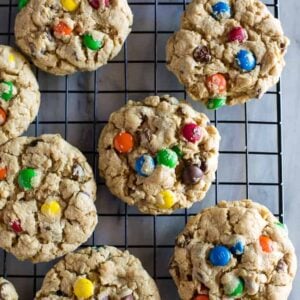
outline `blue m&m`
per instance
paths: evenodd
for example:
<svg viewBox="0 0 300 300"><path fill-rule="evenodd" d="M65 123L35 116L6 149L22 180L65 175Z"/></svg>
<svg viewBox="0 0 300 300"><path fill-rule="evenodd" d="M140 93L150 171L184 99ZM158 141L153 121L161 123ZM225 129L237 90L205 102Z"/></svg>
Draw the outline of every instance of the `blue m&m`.
<svg viewBox="0 0 300 300"><path fill-rule="evenodd" d="M240 50L236 56L236 60L237 64L243 71L248 72L252 71L256 66L256 59L254 55L251 51L243 49L241 50Z"/></svg>
<svg viewBox="0 0 300 300"><path fill-rule="evenodd" d="M231 258L231 253L227 247L220 245L218 245L216 246L210 250L209 255L209 259L210 263L214 266L225 266L230 262Z"/></svg>
<svg viewBox="0 0 300 300"><path fill-rule="evenodd" d="M231 17L231 9L230 5L226 2L221 1L219 2L218 2L212 6L212 13L214 17L218 20L225 19L227 19Z"/></svg>
<svg viewBox="0 0 300 300"><path fill-rule="evenodd" d="M155 168L155 162L153 158L149 155L148 154L144 154L137 158L135 164L135 169L137 173L141 176L150 176L153 172Z"/></svg>
<svg viewBox="0 0 300 300"><path fill-rule="evenodd" d="M230 252L231 250L232 254L237 255L242 255L244 252L245 248L245 244L244 240L240 239L237 239L234 244L230 249Z"/></svg>

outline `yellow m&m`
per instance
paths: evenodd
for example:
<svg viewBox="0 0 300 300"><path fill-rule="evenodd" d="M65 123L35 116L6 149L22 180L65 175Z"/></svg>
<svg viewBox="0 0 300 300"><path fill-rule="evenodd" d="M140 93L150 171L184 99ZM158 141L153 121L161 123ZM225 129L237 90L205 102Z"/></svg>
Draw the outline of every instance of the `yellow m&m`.
<svg viewBox="0 0 300 300"><path fill-rule="evenodd" d="M79 1L77 0L60 0L61 4L65 10L71 12L75 11L78 7L79 5Z"/></svg>
<svg viewBox="0 0 300 300"><path fill-rule="evenodd" d="M51 217L55 217L60 215L61 211L61 207L59 203L57 201L53 200L49 202L43 204L41 208L41 212L46 216Z"/></svg>
<svg viewBox="0 0 300 300"><path fill-rule="evenodd" d="M165 191L161 191L159 195L160 195L162 202L158 203L159 208L164 209L170 209L175 203L175 197L172 191L168 190L163 190Z"/></svg>
<svg viewBox="0 0 300 300"><path fill-rule="evenodd" d="M11 52L8 57L8 61L11 63L15 63L15 57Z"/></svg>
<svg viewBox="0 0 300 300"><path fill-rule="evenodd" d="M92 282L88 279L84 278L78 278L74 284L73 289L74 287L74 294L80 299L86 299L90 297L94 294L94 286Z"/></svg>

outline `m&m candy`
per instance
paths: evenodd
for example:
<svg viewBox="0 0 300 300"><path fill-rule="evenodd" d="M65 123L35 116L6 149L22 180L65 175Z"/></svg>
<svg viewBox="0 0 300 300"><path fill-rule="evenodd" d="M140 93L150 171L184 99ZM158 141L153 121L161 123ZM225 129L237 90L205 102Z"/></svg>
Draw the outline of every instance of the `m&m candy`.
<svg viewBox="0 0 300 300"><path fill-rule="evenodd" d="M1 108L0 109L0 127L2 125L6 122L7 116L6 112Z"/></svg>
<svg viewBox="0 0 300 300"><path fill-rule="evenodd" d="M159 150L156 156L156 160L158 164L166 166L170 168L175 168L178 162L178 157L176 153L173 150L169 149L162 149L160 150Z"/></svg>
<svg viewBox="0 0 300 300"><path fill-rule="evenodd" d="M288 233L288 229L286 224L280 222L280 221L276 221L278 222L275 222L275 225L280 228L284 230Z"/></svg>
<svg viewBox="0 0 300 300"><path fill-rule="evenodd" d="M97 51L101 49L103 46L103 42L99 40L94 39L92 35L90 34L86 34L84 35L83 36L83 42L84 46L93 51Z"/></svg>
<svg viewBox="0 0 300 300"><path fill-rule="evenodd" d="M18 183L20 188L25 190L29 190L37 186L37 184L38 174L36 170L32 168L25 168L19 172L18 179Z"/></svg>
<svg viewBox="0 0 300 300"><path fill-rule="evenodd" d="M0 87L1 92L0 97L5 101L9 101L13 98L14 94L14 86L12 82L10 81L2 81L1 84L1 89Z"/></svg>
<svg viewBox="0 0 300 300"><path fill-rule="evenodd" d="M80 299L86 299L94 295L94 286L92 282L89 279L85 278L78 278L75 282L73 288L74 290L74 294Z"/></svg>
<svg viewBox="0 0 300 300"><path fill-rule="evenodd" d="M219 96L221 97L216 97L208 100L208 102L206 104L207 109L214 110L216 110L224 106L225 104L226 106L226 102L227 98L224 96Z"/></svg>
<svg viewBox="0 0 300 300"><path fill-rule="evenodd" d="M135 164L135 169L137 173L141 176L150 176L153 172L155 168L155 162L153 158L149 155L145 154L137 158Z"/></svg>
<svg viewBox="0 0 300 300"><path fill-rule="evenodd" d="M53 29L56 34L60 35L67 36L71 35L72 31L72 27L71 29L65 22L61 21L56 25L55 25Z"/></svg>
<svg viewBox="0 0 300 300"><path fill-rule="evenodd" d="M231 16L231 9L230 5L226 2L221 1L219 2L218 2L212 6L212 13L214 17L218 20L230 18Z"/></svg>
<svg viewBox="0 0 300 300"><path fill-rule="evenodd" d="M78 8L79 4L79 0L60 0L61 4L64 9L65 10L69 12L73 12L74 11Z"/></svg>
<svg viewBox="0 0 300 300"><path fill-rule="evenodd" d="M207 295L197 295L192 299L195 300L209 300L209 296Z"/></svg>
<svg viewBox="0 0 300 300"><path fill-rule="evenodd" d="M199 46L195 48L193 52L193 57L196 62L205 63L209 63L211 59L211 56L209 50L207 46Z"/></svg>
<svg viewBox="0 0 300 300"><path fill-rule="evenodd" d="M231 253L235 255L242 255L244 253L245 247L245 241L244 239L239 237L235 237L233 243L232 242L233 246L230 249Z"/></svg>
<svg viewBox="0 0 300 300"><path fill-rule="evenodd" d="M3 180L5 180L7 176L7 168L5 167L0 167L0 181Z"/></svg>
<svg viewBox="0 0 300 300"><path fill-rule="evenodd" d="M235 276L231 276L231 280L228 281L224 286L224 291L226 295L234 299L241 297L244 291L244 283L243 279Z"/></svg>
<svg viewBox="0 0 300 300"><path fill-rule="evenodd" d="M267 253L271 253L273 250L273 241L267 236L262 235L261 237L260 235L259 242L261 247L263 251Z"/></svg>
<svg viewBox="0 0 300 300"><path fill-rule="evenodd" d="M12 229L15 233L21 233L23 230L21 225L21 221L19 220L14 220L10 222L10 225Z"/></svg>
<svg viewBox="0 0 300 300"><path fill-rule="evenodd" d="M183 182L187 185L192 185L196 184L200 181L203 176L203 173L201 169L196 165L188 165L190 166L186 166L183 171L182 178Z"/></svg>
<svg viewBox="0 0 300 300"><path fill-rule="evenodd" d="M231 258L231 253L226 246L218 245L216 246L210 250L209 255L209 259L212 265L215 266L225 266L230 262Z"/></svg>
<svg viewBox="0 0 300 300"><path fill-rule="evenodd" d="M19 10L20 10L26 6L28 4L29 0L19 0L18 2L18 6Z"/></svg>
<svg viewBox="0 0 300 300"><path fill-rule="evenodd" d="M180 159L183 157L183 153L178 145L176 145L171 148L177 155L179 160Z"/></svg>
<svg viewBox="0 0 300 300"><path fill-rule="evenodd" d="M88 1L91 7L95 9L99 9L100 5L100 0L90 0Z"/></svg>
<svg viewBox="0 0 300 300"><path fill-rule="evenodd" d="M185 139L190 142L195 143L201 139L202 135L201 127L194 123L187 123L189 124L185 124L182 129L182 134Z"/></svg>
<svg viewBox="0 0 300 300"><path fill-rule="evenodd" d="M231 30L228 34L228 41L230 42L234 42L236 41L241 43L245 41L247 38L247 33L244 28L243 28L239 26L231 29Z"/></svg>
<svg viewBox="0 0 300 300"><path fill-rule="evenodd" d="M254 55L251 51L243 49L239 51L236 56L236 60L237 64L243 71L248 72L252 71L256 66L256 59Z"/></svg>
<svg viewBox="0 0 300 300"><path fill-rule="evenodd" d="M60 216L61 212L61 207L58 201L52 200L52 201L44 203L41 207L41 211L45 216L52 217Z"/></svg>
<svg viewBox="0 0 300 300"><path fill-rule="evenodd" d="M130 133L126 132L122 132L118 134L117 134L114 139L114 148L120 153L127 153L131 152L134 146L134 142L133 137Z"/></svg>
<svg viewBox="0 0 300 300"><path fill-rule="evenodd" d="M159 203L158 204L159 208L164 209L170 209L175 203L175 196L172 191L168 190L163 190L165 191L161 191L159 195L160 199Z"/></svg>
<svg viewBox="0 0 300 300"><path fill-rule="evenodd" d="M208 77L207 76L206 84L210 93L219 95L225 93L226 91L227 82L223 74L217 73L218 74L214 74Z"/></svg>

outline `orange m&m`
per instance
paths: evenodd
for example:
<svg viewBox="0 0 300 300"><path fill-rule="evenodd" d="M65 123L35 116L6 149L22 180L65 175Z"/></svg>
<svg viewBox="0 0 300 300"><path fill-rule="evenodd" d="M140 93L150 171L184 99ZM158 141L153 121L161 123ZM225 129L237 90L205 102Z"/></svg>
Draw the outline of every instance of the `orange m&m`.
<svg viewBox="0 0 300 300"><path fill-rule="evenodd" d="M207 77L206 83L208 88L210 92L217 95L224 94L226 91L227 83L225 78L223 74L218 73Z"/></svg>
<svg viewBox="0 0 300 300"><path fill-rule="evenodd" d="M5 167L1 168L0 166L0 180L4 180L6 178L7 174L7 168Z"/></svg>
<svg viewBox="0 0 300 300"><path fill-rule="evenodd" d="M209 300L209 296L207 295L198 295L194 297L193 300Z"/></svg>
<svg viewBox="0 0 300 300"><path fill-rule="evenodd" d="M114 146L116 150L120 153L129 153L133 149L134 143L133 137L130 133L126 132L122 132L118 134L117 134L114 139Z"/></svg>
<svg viewBox="0 0 300 300"><path fill-rule="evenodd" d="M54 32L58 34L67 36L71 34L72 32L72 30L65 22L61 21L55 26L54 27Z"/></svg>
<svg viewBox="0 0 300 300"><path fill-rule="evenodd" d="M0 109L0 127L2 125L6 122L7 116L6 112L1 108Z"/></svg>
<svg viewBox="0 0 300 300"><path fill-rule="evenodd" d="M261 237L260 235L259 242L261 247L264 252L271 253L273 250L273 242L269 237L262 235Z"/></svg>

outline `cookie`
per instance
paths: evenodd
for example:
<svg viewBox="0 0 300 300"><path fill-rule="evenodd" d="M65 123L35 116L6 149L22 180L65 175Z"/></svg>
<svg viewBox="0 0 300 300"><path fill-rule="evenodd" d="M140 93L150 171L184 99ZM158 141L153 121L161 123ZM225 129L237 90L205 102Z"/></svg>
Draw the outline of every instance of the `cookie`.
<svg viewBox="0 0 300 300"><path fill-rule="evenodd" d="M16 256L20 260L29 260L34 263L48 261L72 251L87 240L92 233L97 223L97 214L94 202L96 195L96 187L92 170L83 154L77 149L69 144L58 135L43 135L37 138L27 137L21 137L11 140L0 147L0 247Z"/></svg>
<svg viewBox="0 0 300 300"><path fill-rule="evenodd" d="M36 116L40 105L40 94L38 84L35 77L30 68L29 64L22 55L17 52L12 48L8 46L0 45L0 144L4 143L10 139L22 135L27 129Z"/></svg>
<svg viewBox="0 0 300 300"><path fill-rule="evenodd" d="M202 200L215 177L218 160L218 153L220 137L216 128L209 124L209 119L203 114L197 112L185 102L179 102L176 98L166 95L161 97L155 96L148 97L142 102L129 101L127 105L111 115L108 123L102 131L99 141L99 151L100 155L99 162L100 175L105 179L107 185L112 193L130 205L136 205L142 213L159 214L165 213L169 214L177 209L190 207L193 203Z"/></svg>
<svg viewBox="0 0 300 300"><path fill-rule="evenodd" d="M19 300L18 295L13 285L7 280L1 277L0 278L0 299L3 300Z"/></svg>
<svg viewBox="0 0 300 300"><path fill-rule="evenodd" d="M35 65L45 71L57 75L64 75L73 73L77 71L93 71L105 64L117 55L121 49L124 42L131 30L133 19L132 13L128 5L126 0L34 0L30 1L26 1L16 18L15 27L15 32L16 42L23 52L30 56Z"/></svg>
<svg viewBox="0 0 300 300"><path fill-rule="evenodd" d="M100 248L86 248L74 253L69 254L52 268L47 274L43 282L41 289L36 295L35 300L74 299L125 300L159 300L160 298L158 290L154 281L144 269L140 261L127 251L121 251L113 247L104 246Z"/></svg>
<svg viewBox="0 0 300 300"><path fill-rule="evenodd" d="M188 300L249 299L287 300L292 287L292 282L296 272L297 264L294 248L289 239L286 226L278 221L266 207L248 200L229 202L222 201L217 206L205 209L196 216L191 218L183 231L177 238L174 254L170 263L170 272L177 286L181 299Z"/></svg>
<svg viewBox="0 0 300 300"><path fill-rule="evenodd" d="M285 37L279 20L275 19L264 4L259 0L193 0L182 17L180 30L173 35L168 41L166 50L167 54L167 68L174 73L192 98L205 104L208 109L216 109L226 105L241 104L253 98L261 98L268 89L278 82L280 75L285 64L284 57L290 40Z"/></svg>

